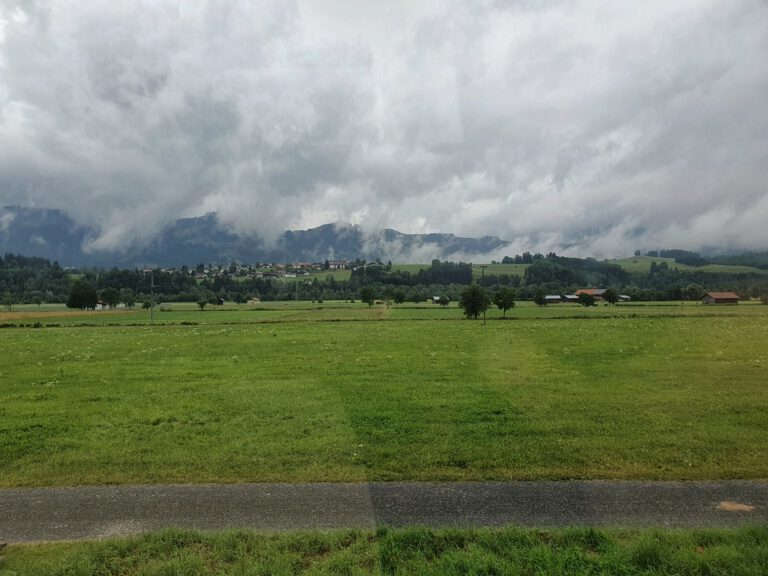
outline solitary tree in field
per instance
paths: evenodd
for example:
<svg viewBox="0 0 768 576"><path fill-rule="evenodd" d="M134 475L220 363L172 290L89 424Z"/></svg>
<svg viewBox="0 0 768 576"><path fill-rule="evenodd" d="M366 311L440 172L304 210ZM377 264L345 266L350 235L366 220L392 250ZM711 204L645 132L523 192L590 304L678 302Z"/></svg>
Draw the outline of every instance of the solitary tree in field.
<svg viewBox="0 0 768 576"><path fill-rule="evenodd" d="M446 308L450 303L450 299L447 295L443 295L438 298L438 303L441 307Z"/></svg>
<svg viewBox="0 0 768 576"><path fill-rule="evenodd" d="M16 302L15 296L10 292L4 292L2 295L2 305L9 311L11 311L13 306Z"/></svg>
<svg viewBox="0 0 768 576"><path fill-rule="evenodd" d="M375 295L374 291L371 287L365 286L360 291L360 295L361 301L368 304L370 308L374 304Z"/></svg>
<svg viewBox="0 0 768 576"><path fill-rule="evenodd" d="M614 306L619 300L617 292L614 290L609 288L604 292L602 296L605 301Z"/></svg>
<svg viewBox="0 0 768 576"><path fill-rule="evenodd" d="M120 294L115 288L109 287L101 291L100 295L102 302L110 308L114 308L119 303L120 299Z"/></svg>
<svg viewBox="0 0 768 576"><path fill-rule="evenodd" d="M120 299L128 308L132 308L135 304L136 298L135 293L129 288L124 288L120 290Z"/></svg>
<svg viewBox="0 0 768 576"><path fill-rule="evenodd" d="M89 309L95 309L98 300L98 296L96 290L91 284L84 280L78 280L73 284L66 304L68 308Z"/></svg>
<svg viewBox="0 0 768 576"><path fill-rule="evenodd" d="M473 283L462 291L459 304L463 309L466 317L477 319L482 312L488 308L488 300L484 295L482 290L477 284Z"/></svg>
<svg viewBox="0 0 768 576"><path fill-rule="evenodd" d="M204 299L200 299L197 303L198 306L201 312L204 310L208 303L208 301Z"/></svg>
<svg viewBox="0 0 768 576"><path fill-rule="evenodd" d="M493 300L494 304L503 312L503 318L506 314L506 311L514 307L516 294L513 289L506 287L502 287L495 293Z"/></svg>
<svg viewBox="0 0 768 576"><path fill-rule="evenodd" d="M33 291L30 295L30 303L37 305L39 309L44 300L44 296L43 292L39 291Z"/></svg>
<svg viewBox="0 0 768 576"><path fill-rule="evenodd" d="M595 297L592 295L585 292L581 292L578 297L578 303L585 307L595 306Z"/></svg>
<svg viewBox="0 0 768 576"><path fill-rule="evenodd" d="M395 304L401 304L405 302L405 293L401 290L395 290L392 295L392 298Z"/></svg>
<svg viewBox="0 0 768 576"><path fill-rule="evenodd" d="M542 306L546 305L546 299L544 293L540 290L538 290L535 294L533 300L538 306Z"/></svg>

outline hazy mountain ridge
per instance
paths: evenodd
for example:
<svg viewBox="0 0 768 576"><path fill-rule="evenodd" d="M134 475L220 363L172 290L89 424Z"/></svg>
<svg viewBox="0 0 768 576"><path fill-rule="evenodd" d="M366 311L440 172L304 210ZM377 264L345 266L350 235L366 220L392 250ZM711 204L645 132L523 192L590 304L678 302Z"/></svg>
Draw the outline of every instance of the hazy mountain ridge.
<svg viewBox="0 0 768 576"><path fill-rule="evenodd" d="M64 266L98 265L109 266L141 266L145 265L174 266L199 262L226 263L231 261L262 262L320 261L339 258L353 259L359 257L401 261L427 261L431 259L487 254L510 244L496 237L466 238L447 233L407 234L391 229L367 233L359 227L343 223L327 224L307 230L287 230L273 243L268 243L258 236L237 234L221 224L215 212L198 217L178 219L144 244L113 251L84 250L88 241L98 236L99 230L76 224L64 211L13 206L0 208L0 253L17 253L57 260Z"/></svg>

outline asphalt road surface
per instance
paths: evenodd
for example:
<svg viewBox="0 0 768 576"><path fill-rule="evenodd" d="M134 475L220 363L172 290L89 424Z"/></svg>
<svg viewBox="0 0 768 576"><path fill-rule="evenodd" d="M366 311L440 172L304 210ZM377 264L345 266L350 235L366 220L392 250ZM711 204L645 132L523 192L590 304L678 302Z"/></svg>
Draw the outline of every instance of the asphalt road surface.
<svg viewBox="0 0 768 576"><path fill-rule="evenodd" d="M565 481L559 482L463 483L358 483L113 486L0 490L0 542L15 543L40 541L94 539L129 535L170 526L204 529L245 528L272 530L420 525L433 527L518 525L544 527L566 526L635 527L725 527L768 523L768 481L683 482Z"/></svg>

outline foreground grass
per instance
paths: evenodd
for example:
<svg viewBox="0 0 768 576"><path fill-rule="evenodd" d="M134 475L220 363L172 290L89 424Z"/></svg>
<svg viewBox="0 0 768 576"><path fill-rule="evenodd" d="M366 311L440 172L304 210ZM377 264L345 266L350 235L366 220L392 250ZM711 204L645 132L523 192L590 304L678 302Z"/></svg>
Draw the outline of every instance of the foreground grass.
<svg viewBox="0 0 768 576"><path fill-rule="evenodd" d="M122 575L200 575L385 574L389 575L532 574L572 576L601 574L606 575L763 575L768 564L768 527L755 527L730 531L718 530L601 530L589 529L535 530L515 528L434 530L419 528L396 530L287 533L273 534L238 531L210 534L180 530L170 530L128 539L83 543L10 546L0 564L0 575L74 576L99 574Z"/></svg>
<svg viewBox="0 0 768 576"><path fill-rule="evenodd" d="M190 482L422 480L609 479L709 479L768 478L768 325L765 306L733 307L713 315L535 319L487 323L453 320L302 322L244 325L86 327L0 330L0 487Z"/></svg>

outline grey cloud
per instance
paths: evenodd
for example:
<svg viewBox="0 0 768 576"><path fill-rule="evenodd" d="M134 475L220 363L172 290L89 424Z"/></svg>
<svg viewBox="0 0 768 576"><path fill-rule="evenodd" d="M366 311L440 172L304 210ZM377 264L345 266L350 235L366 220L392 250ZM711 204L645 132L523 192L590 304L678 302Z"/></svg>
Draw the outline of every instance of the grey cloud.
<svg viewBox="0 0 768 576"><path fill-rule="evenodd" d="M0 1L0 203L62 208L79 221L100 224L102 233L89 247L96 250L145 240L168 220L215 210L234 228L273 237L285 228L349 220L368 229L391 227L408 232L447 231L465 235L496 235L514 242L512 249L551 249L610 256L640 247L768 247L761 221L767 220L768 111L762 101L768 90L768 73L761 54L768 53L768 8L761 0L727 3L717 1L645 2L636 6L587 0L575 2L395 2L380 6L338 2L110 1L78 3Z"/></svg>

